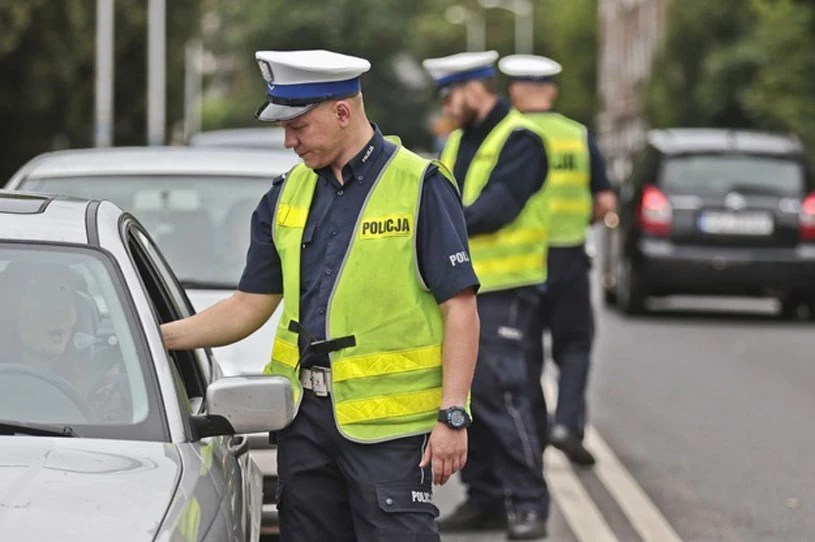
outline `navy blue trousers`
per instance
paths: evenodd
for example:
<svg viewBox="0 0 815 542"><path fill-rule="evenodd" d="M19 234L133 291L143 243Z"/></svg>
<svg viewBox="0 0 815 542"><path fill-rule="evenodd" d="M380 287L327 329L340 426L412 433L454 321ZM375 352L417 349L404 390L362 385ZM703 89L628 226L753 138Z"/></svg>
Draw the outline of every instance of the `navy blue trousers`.
<svg viewBox="0 0 815 542"><path fill-rule="evenodd" d="M552 343L552 357L559 369L558 399L553 423L567 426L582 439L586 422L586 391L590 366L591 349L594 333L594 324L591 306L589 277L590 261L582 245L577 247L553 247L549 249L547 287L541 304L542 310L541 325L550 328ZM528 366L529 373L538 377L529 379L529 395L536 413L545 412L545 403L539 380L543 367L543 356L542 341L539 340L530 351ZM537 428L545 436L545 422Z"/></svg>
<svg viewBox="0 0 815 542"><path fill-rule="evenodd" d="M461 473L462 480L467 487L469 500L476 506L483 509L507 508L515 511L534 510L547 517L549 507L549 497L543 474L541 449L531 402L527 393L526 347L539 311L539 295L533 287L478 295L478 309L481 325L479 351L472 389L472 411L474 420L469 430L469 452L468 461Z"/></svg>
<svg viewBox="0 0 815 542"><path fill-rule="evenodd" d="M432 502L432 474L430 466L418 468L428 436L409 437L376 444L362 444L349 441L340 434L335 423L331 397L321 398L306 390L296 420L277 434L278 454L278 502L281 536L281 542L306 542L325 541L348 542L436 542L440 540L436 519L439 510Z"/></svg>

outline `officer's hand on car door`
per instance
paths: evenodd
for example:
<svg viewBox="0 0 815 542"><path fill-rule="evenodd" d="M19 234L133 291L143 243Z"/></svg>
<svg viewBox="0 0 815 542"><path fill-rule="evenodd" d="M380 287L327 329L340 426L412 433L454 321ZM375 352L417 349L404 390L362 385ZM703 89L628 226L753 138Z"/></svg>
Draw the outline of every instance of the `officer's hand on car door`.
<svg viewBox="0 0 815 542"><path fill-rule="evenodd" d="M419 466L423 469L429 462L432 466L433 482L437 485L443 485L451 476L465 465L467 458L467 429L452 429L440 421L435 426L430 436L421 462Z"/></svg>

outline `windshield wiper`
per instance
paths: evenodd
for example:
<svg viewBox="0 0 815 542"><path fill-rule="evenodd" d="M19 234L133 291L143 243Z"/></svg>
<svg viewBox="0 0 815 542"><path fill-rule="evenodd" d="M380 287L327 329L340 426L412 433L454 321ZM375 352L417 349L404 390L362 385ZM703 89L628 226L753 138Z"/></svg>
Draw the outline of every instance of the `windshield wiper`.
<svg viewBox="0 0 815 542"><path fill-rule="evenodd" d="M232 290L236 289L236 284L227 282L208 281L189 279L179 279L179 283L186 289L224 290Z"/></svg>
<svg viewBox="0 0 815 542"><path fill-rule="evenodd" d="M43 424L0 420L0 434L8 435L21 434L35 436L68 437L78 437L78 435L70 426L55 424Z"/></svg>

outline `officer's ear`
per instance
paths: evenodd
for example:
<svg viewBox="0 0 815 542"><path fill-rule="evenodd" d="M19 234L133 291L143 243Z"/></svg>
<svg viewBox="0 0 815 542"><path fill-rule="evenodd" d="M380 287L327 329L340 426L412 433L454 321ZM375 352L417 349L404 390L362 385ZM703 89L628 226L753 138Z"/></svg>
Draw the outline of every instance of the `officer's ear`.
<svg viewBox="0 0 815 542"><path fill-rule="evenodd" d="M335 102L332 112L340 126L344 128L349 124L352 116L352 107L348 99L342 99Z"/></svg>
<svg viewBox="0 0 815 542"><path fill-rule="evenodd" d="M557 98L559 92L559 88L557 84L551 82L546 84L547 92L549 98L551 102L554 102Z"/></svg>

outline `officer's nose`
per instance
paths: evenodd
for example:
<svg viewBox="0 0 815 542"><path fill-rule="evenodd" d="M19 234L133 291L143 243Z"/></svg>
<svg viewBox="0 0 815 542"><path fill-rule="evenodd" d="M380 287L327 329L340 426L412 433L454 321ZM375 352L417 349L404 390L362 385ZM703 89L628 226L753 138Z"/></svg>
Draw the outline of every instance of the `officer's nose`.
<svg viewBox="0 0 815 542"><path fill-rule="evenodd" d="M285 126L285 139L284 144L285 148L290 149L295 149L298 145L298 140L293 130L289 126Z"/></svg>

